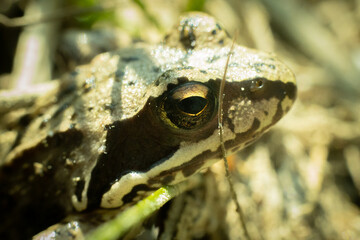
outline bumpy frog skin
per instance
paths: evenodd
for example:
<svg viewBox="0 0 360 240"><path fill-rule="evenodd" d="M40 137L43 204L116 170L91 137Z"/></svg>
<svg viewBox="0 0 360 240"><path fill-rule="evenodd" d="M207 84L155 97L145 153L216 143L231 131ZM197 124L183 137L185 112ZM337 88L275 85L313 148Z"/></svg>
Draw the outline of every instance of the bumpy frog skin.
<svg viewBox="0 0 360 240"><path fill-rule="evenodd" d="M60 220L71 212L99 208L116 208L135 201L164 184L175 184L209 166L221 158L217 121L218 93L231 43L226 33L214 19L202 13L191 13L181 18L179 23L161 44L155 46L141 45L99 55L88 65L80 67L64 78L58 88L39 99L23 116L27 121L18 131L17 139L3 160L0 172L0 187L1 211L0 236L14 237L29 236ZM294 76L290 70L273 55L235 45L228 69L224 91L225 95L223 104L224 142L228 153L236 152L253 142L279 120L291 107L296 97L296 86Z"/></svg>

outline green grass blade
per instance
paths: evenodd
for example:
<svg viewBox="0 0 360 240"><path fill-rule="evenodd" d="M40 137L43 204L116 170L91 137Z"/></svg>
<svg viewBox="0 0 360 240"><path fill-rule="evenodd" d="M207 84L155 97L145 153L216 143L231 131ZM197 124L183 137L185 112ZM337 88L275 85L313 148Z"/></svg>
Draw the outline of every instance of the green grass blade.
<svg viewBox="0 0 360 240"><path fill-rule="evenodd" d="M195 176L195 177L187 181L178 184L173 186L166 186L159 189L148 197L122 212L112 220L105 223L89 234L85 239L92 240L108 240L117 239L122 236L133 226L143 221L147 217L159 209L167 202L173 198L181 193L198 185L201 179L200 176Z"/></svg>

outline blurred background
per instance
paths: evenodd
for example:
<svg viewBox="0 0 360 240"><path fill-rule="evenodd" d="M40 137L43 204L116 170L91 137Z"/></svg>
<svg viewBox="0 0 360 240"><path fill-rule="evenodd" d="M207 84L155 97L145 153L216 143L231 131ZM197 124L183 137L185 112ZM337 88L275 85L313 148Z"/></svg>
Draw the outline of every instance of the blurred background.
<svg viewBox="0 0 360 240"><path fill-rule="evenodd" d="M136 42L158 43L172 27L181 13L188 11L201 11L209 13L219 20L232 37L237 31L237 42L248 47L276 53L295 73L298 84L298 100L288 115L258 142L231 158L231 168L239 201L242 206L252 239L360 239L360 4L360 0L175 0L124 0L112 1L78 0L43 0L31 1L1 0L0 8L0 89L22 91L30 86L58 78L78 65L87 63L98 53L130 46ZM227 235L232 239L238 239L243 236L236 219L229 214ZM228 195L225 184L219 194ZM235 207L229 203L229 212ZM220 165L212 170L217 173ZM218 176L219 185L224 181ZM231 226L236 226L236 232Z"/></svg>

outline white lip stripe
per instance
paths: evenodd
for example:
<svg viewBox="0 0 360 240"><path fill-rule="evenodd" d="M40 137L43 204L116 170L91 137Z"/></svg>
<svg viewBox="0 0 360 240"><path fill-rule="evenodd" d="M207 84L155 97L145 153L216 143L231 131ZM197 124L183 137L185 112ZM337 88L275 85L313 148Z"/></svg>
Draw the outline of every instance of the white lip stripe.
<svg viewBox="0 0 360 240"><path fill-rule="evenodd" d="M126 194L130 193L133 188L137 185L142 184L148 184L148 179L154 178L163 171L165 171L175 167L184 164L184 159L189 159L189 161L195 157L199 155L198 149L204 149L204 151L208 150L212 151L216 151L219 145L218 130L216 129L212 135L206 139L200 141L196 143L184 143L180 144L180 148L171 158L167 160L153 168L149 171L145 173L135 173L133 172L125 175L118 181L111 186L110 190L103 195L101 202L101 207L108 208L112 208L120 206L123 204L122 199ZM224 128L225 136L225 141L230 140L235 138L235 134L228 128L226 127ZM181 171L176 174L175 179L170 183L174 184L183 180L184 178ZM204 168L210 166L214 161L207 161L203 167ZM197 170L200 171L201 169Z"/></svg>

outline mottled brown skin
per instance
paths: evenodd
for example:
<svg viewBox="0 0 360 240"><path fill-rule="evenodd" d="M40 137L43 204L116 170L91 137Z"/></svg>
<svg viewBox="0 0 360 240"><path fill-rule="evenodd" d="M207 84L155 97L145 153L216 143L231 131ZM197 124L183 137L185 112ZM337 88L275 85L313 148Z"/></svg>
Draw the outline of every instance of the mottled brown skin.
<svg viewBox="0 0 360 240"><path fill-rule="evenodd" d="M140 196L139 190L151 191L164 184L175 184L207 167L221 157L217 126L217 96L229 49L230 40L225 32L213 18L201 13L192 13L182 18L173 32L166 36L164 43L154 46L139 45L132 48L102 54L95 58L91 64L79 68L46 95L38 98L32 106L19 111L19 127L11 120L14 113L5 114L1 133L17 132L16 139L1 161L0 176L0 206L1 210L0 237L14 239L28 237L59 221L70 213L98 208L116 208L132 202ZM276 122L289 110L296 96L296 88L294 76L288 68L271 55L235 45L228 69L223 107L225 146L229 152L237 151L251 143ZM182 95L190 82L192 93L184 98L190 101L182 102L182 97L169 100L180 89ZM204 107L204 111L191 115L193 111L199 110ZM196 107L188 106L187 102L195 103ZM206 96L198 89L205 89Z"/></svg>

